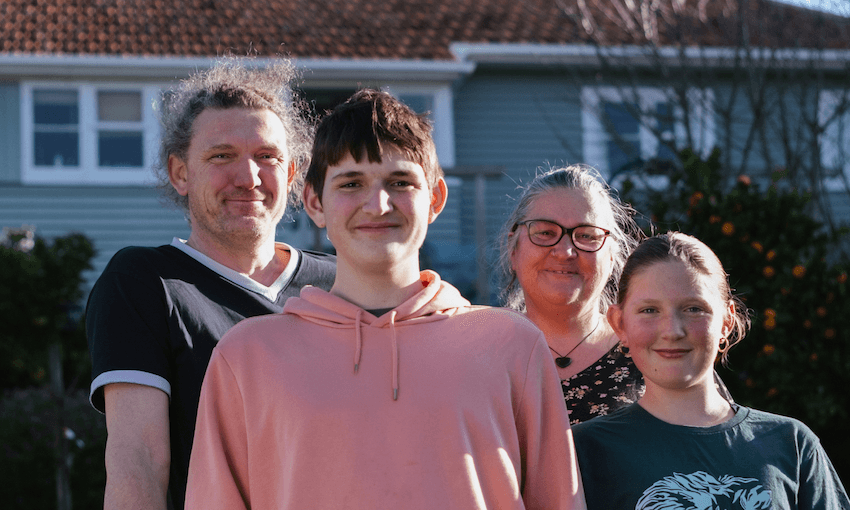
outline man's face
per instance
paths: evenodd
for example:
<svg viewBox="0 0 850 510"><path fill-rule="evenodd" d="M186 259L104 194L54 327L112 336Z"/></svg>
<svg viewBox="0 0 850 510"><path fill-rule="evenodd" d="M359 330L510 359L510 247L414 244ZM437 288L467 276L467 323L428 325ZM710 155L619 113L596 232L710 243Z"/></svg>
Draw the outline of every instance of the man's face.
<svg viewBox="0 0 850 510"><path fill-rule="evenodd" d="M274 235L275 228L285 211L288 186L295 174L290 167L284 126L278 116L269 110L242 108L217 109L207 108L194 120L192 137L185 161L173 156L169 159L169 173L172 184L181 195L187 196L192 230L191 238L200 243L226 246L234 243L263 241Z"/></svg>
<svg viewBox="0 0 850 510"><path fill-rule="evenodd" d="M338 265L347 265L351 270L371 272L385 272L399 269L418 270L418 256L427 232L427 227L437 216L445 204L446 190L445 182L440 178L433 188L429 187L424 171L420 165L411 161L394 148L384 151L382 163L373 163L365 160L358 163L349 155L337 164L328 168L324 184L322 200L309 186L305 191L305 208L318 227L327 227L327 235L337 251Z"/></svg>

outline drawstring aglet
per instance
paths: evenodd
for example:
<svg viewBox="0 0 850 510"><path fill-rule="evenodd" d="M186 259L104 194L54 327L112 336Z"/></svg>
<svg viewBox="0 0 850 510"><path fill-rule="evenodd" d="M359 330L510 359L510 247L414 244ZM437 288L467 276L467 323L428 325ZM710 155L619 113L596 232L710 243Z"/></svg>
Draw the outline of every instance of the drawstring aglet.
<svg viewBox="0 0 850 510"><path fill-rule="evenodd" d="M358 372L359 368L359 363L355 363L354 366L354 373L356 374Z"/></svg>
<svg viewBox="0 0 850 510"><path fill-rule="evenodd" d="M393 391L393 400L396 401L398 397L398 388L394 388Z"/></svg>

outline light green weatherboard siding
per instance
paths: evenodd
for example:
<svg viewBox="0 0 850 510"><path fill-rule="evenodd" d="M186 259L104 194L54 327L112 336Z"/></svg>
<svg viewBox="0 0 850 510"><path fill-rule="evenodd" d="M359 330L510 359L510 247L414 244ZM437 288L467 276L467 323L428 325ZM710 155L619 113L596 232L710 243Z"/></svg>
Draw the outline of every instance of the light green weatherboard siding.
<svg viewBox="0 0 850 510"><path fill-rule="evenodd" d="M569 86L570 80L557 74L501 73L484 71L477 74L465 82L455 93L454 103L455 109L456 157L458 165L497 165L505 167L505 175L498 179L487 179L487 229L490 242L486 248L490 261L496 256L492 246L497 232L513 204L512 198L516 196L518 183L527 182L539 167L581 162L582 135L580 103L577 88ZM462 188L463 197L461 212L462 237L470 239L473 234L474 183L468 178Z"/></svg>
<svg viewBox="0 0 850 510"><path fill-rule="evenodd" d="M83 187L38 187L0 186L0 227L19 227L24 224L36 226L36 235L48 238L66 235L73 232L81 232L93 241L97 254L93 262L93 270L87 274L87 282L91 285L117 250L128 245L153 246L169 243L174 235L188 237L188 226L181 212L165 207L160 203L158 194L154 189L138 188Z"/></svg>

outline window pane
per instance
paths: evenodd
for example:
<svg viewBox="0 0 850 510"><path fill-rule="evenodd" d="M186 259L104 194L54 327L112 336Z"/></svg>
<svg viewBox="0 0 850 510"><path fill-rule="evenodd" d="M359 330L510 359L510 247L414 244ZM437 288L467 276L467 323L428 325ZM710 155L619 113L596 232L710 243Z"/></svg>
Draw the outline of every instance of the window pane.
<svg viewBox="0 0 850 510"><path fill-rule="evenodd" d="M677 160L677 154L670 148L675 146L675 139L673 109L669 103L660 103L656 105L657 124L660 137L658 151L656 157L661 160L673 161Z"/></svg>
<svg viewBox="0 0 850 510"><path fill-rule="evenodd" d="M143 137L141 132L125 131L99 131L98 144L99 166L104 167L139 167L143 166Z"/></svg>
<svg viewBox="0 0 850 510"><path fill-rule="evenodd" d="M631 170L631 164L638 162L638 148L636 143L626 143L619 141L607 141L607 153L609 168L613 175L622 171Z"/></svg>
<svg viewBox="0 0 850 510"><path fill-rule="evenodd" d="M76 91L37 90L33 92L34 112L34 120L36 124L49 125L76 125L79 121L79 109Z"/></svg>
<svg viewBox="0 0 850 510"><path fill-rule="evenodd" d="M433 98L428 95L410 95L404 94L399 96L400 100L417 113L431 113L433 110Z"/></svg>
<svg viewBox="0 0 850 510"><path fill-rule="evenodd" d="M636 104L618 103L604 102L604 111L607 121L613 130L622 137L633 137L637 139L639 132L639 120L632 114L640 111Z"/></svg>
<svg viewBox="0 0 850 510"><path fill-rule="evenodd" d="M142 119L141 96L141 92L100 91L98 94L98 117L100 121L119 121L140 122Z"/></svg>
<svg viewBox="0 0 850 510"><path fill-rule="evenodd" d="M613 174L626 169L631 164L640 160L640 124L632 112L639 112L637 104L618 103L604 102L603 108L609 140L607 146L608 167Z"/></svg>
<svg viewBox="0 0 850 510"><path fill-rule="evenodd" d="M63 166L67 167L78 166L79 162L78 137L78 133L58 132L52 132L42 133L36 132L34 137L35 141L34 148L34 157L36 166Z"/></svg>

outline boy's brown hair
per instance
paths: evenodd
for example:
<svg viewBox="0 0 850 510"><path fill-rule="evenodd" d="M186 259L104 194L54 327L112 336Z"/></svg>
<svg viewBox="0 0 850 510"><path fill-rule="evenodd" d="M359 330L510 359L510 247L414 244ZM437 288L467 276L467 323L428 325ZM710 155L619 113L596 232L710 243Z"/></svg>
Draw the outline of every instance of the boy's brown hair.
<svg viewBox="0 0 850 510"><path fill-rule="evenodd" d="M321 202L324 183L328 167L338 164L350 154L357 163L361 162L365 155L369 162L380 163L385 150L393 148L399 151L410 160L422 166L430 188L436 185L439 178L443 177L443 172L438 162L435 145L431 134L432 127L426 116L418 114L388 93L373 89L364 89L357 92L322 119L317 129L311 156L311 161L305 176L305 184L311 187Z"/></svg>

